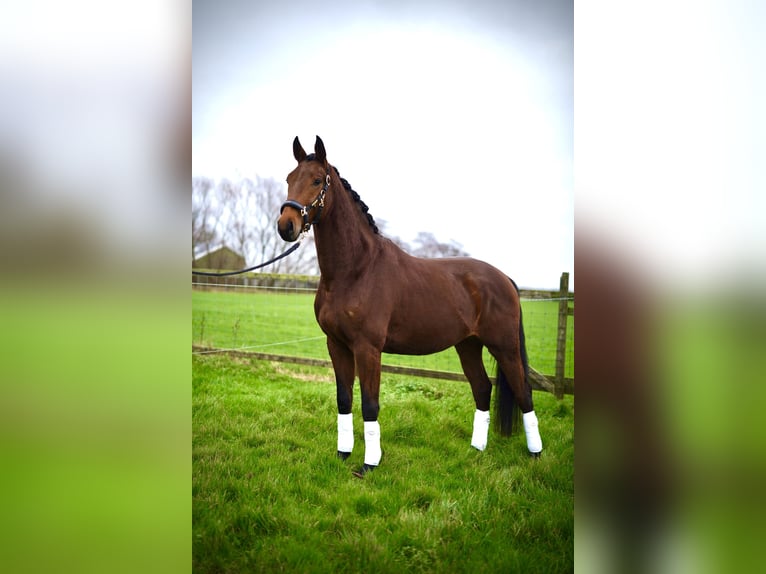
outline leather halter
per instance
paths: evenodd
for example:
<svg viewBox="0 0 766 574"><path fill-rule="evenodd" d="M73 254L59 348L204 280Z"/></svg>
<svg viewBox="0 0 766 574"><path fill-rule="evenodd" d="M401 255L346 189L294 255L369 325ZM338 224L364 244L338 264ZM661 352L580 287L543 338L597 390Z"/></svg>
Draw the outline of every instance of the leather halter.
<svg viewBox="0 0 766 574"><path fill-rule="evenodd" d="M280 207L280 215L286 207L291 207L299 211L303 221L302 233L307 233L310 229L311 225L316 224L319 220L324 206L325 196L330 184L330 176L327 172L324 185L314 200L309 205L303 205L294 200L286 200ZM316 214L312 221L309 221L309 214L313 208L317 208Z"/></svg>

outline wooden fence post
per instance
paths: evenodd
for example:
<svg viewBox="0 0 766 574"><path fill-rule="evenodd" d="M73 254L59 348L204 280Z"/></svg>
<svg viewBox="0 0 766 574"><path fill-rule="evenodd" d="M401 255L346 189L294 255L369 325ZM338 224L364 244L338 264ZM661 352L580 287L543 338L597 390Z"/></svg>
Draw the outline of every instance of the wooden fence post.
<svg viewBox="0 0 766 574"><path fill-rule="evenodd" d="M565 361L566 355L566 339L568 308L569 280L569 272L563 272L560 281L559 299L558 322L555 371L555 395L558 399L562 399L564 395Z"/></svg>

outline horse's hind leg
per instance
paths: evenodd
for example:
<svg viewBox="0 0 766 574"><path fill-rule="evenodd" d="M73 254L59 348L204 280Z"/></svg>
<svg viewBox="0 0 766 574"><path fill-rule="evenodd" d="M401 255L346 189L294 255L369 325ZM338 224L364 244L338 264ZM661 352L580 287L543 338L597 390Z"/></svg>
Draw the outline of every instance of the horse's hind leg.
<svg viewBox="0 0 766 574"><path fill-rule="evenodd" d="M506 423L508 431L502 434L510 434L516 409L520 407L529 453L537 457L542 450L542 442L539 431L537 418L534 409L531 386L526 378L524 364L517 347L514 351L501 352L489 346L490 351L498 362L498 404L501 426Z"/></svg>
<svg viewBox="0 0 766 574"><path fill-rule="evenodd" d="M481 451L486 449L490 417L489 413L492 385L482 361L482 354L483 344L477 339L471 338L463 341L456 346L463 370L470 383L476 406L474 416L471 446Z"/></svg>

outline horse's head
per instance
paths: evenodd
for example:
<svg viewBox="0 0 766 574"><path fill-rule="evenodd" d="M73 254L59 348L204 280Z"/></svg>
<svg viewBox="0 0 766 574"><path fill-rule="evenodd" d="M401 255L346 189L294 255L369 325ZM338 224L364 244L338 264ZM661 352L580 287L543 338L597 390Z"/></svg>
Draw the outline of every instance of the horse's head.
<svg viewBox="0 0 766 574"><path fill-rule="evenodd" d="M299 165L287 176L288 190L287 200L282 204L277 225L280 236L286 241L296 241L301 233L309 230L310 226L318 221L324 206L325 196L330 183L329 166L326 160L326 153L322 140L317 135L315 145L315 153L310 155L306 154L297 137L293 140L293 154Z"/></svg>

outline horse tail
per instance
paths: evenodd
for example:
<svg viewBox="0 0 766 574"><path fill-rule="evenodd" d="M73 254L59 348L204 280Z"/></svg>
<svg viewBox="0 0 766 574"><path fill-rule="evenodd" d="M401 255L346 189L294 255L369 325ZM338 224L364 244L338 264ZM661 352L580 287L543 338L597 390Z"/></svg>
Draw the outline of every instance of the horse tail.
<svg viewBox="0 0 766 574"><path fill-rule="evenodd" d="M498 391L498 396L495 402L495 412L493 418L496 422L497 428L502 436L510 436L515 428L521 423L521 412L506 375L498 365L496 376L496 384ZM520 305L519 310L519 339L520 353L523 369L525 391L531 394L531 387L529 381L529 368L524 333L522 311ZM519 290L515 282L509 277L518 295Z"/></svg>

